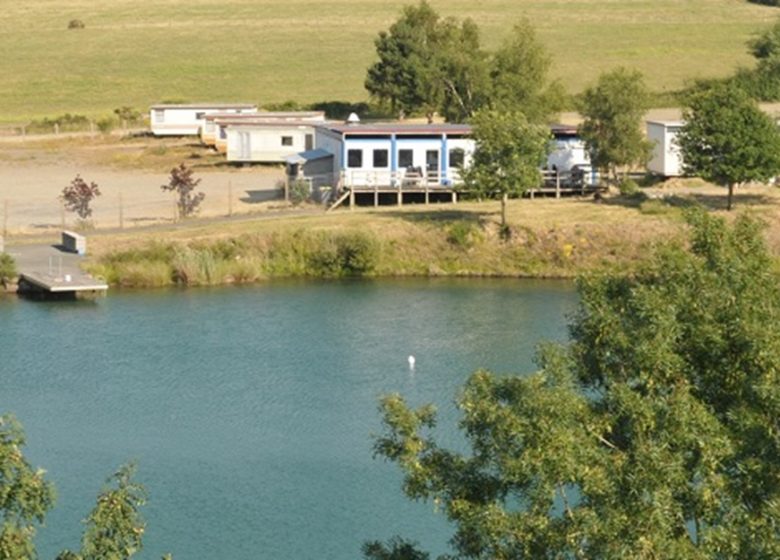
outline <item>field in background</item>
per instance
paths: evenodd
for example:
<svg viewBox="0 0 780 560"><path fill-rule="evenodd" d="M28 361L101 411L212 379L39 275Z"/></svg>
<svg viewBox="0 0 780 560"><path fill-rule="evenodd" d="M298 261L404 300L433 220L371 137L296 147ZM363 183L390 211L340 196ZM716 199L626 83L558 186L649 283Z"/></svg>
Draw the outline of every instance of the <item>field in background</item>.
<svg viewBox="0 0 780 560"><path fill-rule="evenodd" d="M365 100L363 82L366 68L374 59L373 41L379 30L386 29L406 2L377 0L186 0L36 0L4 4L0 17L0 123L10 124L70 112L98 118L125 104L145 110L151 103L166 100L229 100L274 103L290 99L306 103L327 100ZM759 29L773 21L780 10L737 0L482 0L430 0L440 14L473 18L480 26L487 47L496 47L518 18L528 16L555 59L554 73L563 79L570 92L577 92L604 70L623 64L641 69L655 91L680 89L690 78L724 76L740 64L750 64L744 42ZM83 20L85 29L67 30L69 20Z"/></svg>

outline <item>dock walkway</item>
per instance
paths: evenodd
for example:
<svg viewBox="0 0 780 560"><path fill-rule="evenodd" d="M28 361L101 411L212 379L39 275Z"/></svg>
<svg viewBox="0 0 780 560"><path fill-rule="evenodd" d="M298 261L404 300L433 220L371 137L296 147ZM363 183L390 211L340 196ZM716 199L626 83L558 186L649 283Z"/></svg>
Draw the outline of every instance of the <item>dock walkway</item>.
<svg viewBox="0 0 780 560"><path fill-rule="evenodd" d="M21 245L12 247L6 247L6 251L15 259L19 275L19 292L33 292L75 296L79 294L99 294L107 291L108 285L103 281L96 279L80 270L80 261L84 258L76 254L63 251L59 245Z"/></svg>

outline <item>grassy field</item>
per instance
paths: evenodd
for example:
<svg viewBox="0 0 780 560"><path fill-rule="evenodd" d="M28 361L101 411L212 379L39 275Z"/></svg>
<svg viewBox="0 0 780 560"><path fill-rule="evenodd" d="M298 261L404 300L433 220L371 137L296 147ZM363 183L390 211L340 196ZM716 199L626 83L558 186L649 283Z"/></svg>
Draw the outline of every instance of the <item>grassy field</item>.
<svg viewBox="0 0 780 560"><path fill-rule="evenodd" d="M17 123L67 112L98 118L124 104L145 110L150 103L166 100L241 100L264 104L292 100L306 103L327 100L359 101L366 97L362 85L367 66L374 60L373 38L396 18L404 2L371 0L157 0L32 0L25 2L6 2L0 14L0 73L0 123ZM570 92L578 92L603 70L623 64L641 69L655 91L680 89L690 78L723 76L740 64L749 64L744 44L752 33L773 21L780 11L741 0L472 0L430 0L442 15L473 18L481 27L487 47L495 47L519 17L529 17L554 58L554 73L563 79ZM86 29L67 30L69 20L82 19Z"/></svg>

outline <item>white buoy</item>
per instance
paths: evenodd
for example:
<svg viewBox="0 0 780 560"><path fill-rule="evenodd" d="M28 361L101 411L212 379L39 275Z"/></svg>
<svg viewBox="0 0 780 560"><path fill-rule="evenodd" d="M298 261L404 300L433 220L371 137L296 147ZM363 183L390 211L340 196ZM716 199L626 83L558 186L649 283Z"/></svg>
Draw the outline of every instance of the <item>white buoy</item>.
<svg viewBox="0 0 780 560"><path fill-rule="evenodd" d="M408 357L408 361L410 369L414 369L416 360L415 361L415 357L412 355L411 355Z"/></svg>

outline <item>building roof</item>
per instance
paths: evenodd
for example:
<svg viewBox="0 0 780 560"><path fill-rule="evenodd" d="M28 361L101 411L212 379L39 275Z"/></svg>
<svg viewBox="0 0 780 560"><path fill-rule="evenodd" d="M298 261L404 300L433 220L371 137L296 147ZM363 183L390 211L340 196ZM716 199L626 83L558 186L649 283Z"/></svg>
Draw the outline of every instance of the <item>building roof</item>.
<svg viewBox="0 0 780 560"><path fill-rule="evenodd" d="M410 135L471 134L473 128L469 125L461 124L426 124L392 123L351 124L342 124L335 125L331 124L320 125L330 130L342 134L356 135L399 134Z"/></svg>
<svg viewBox="0 0 780 560"><path fill-rule="evenodd" d="M305 120L297 119L293 120L265 119L218 119L214 122L219 126L229 129L233 128L250 129L285 128L302 127L308 127L313 128L323 124L324 121Z"/></svg>
<svg viewBox="0 0 780 560"><path fill-rule="evenodd" d="M293 111L289 112L261 111L253 113L244 113L240 114L230 113L213 113L203 118L210 120L233 120L243 122L247 120L282 120L287 119L291 120L314 119L319 119L324 120L325 115L324 111Z"/></svg>
<svg viewBox="0 0 780 560"><path fill-rule="evenodd" d="M157 104L150 106L150 109L211 109L215 110L226 109L256 109L258 105L250 103L205 103L171 104Z"/></svg>
<svg viewBox="0 0 780 560"><path fill-rule="evenodd" d="M578 135L578 127L575 125L560 124L557 123L549 125L551 132L555 135Z"/></svg>
<svg viewBox="0 0 780 560"><path fill-rule="evenodd" d="M319 147L318 149L310 150L294 154L286 158L285 161L290 164L300 164L308 162L306 161L311 161L333 157L333 154Z"/></svg>
<svg viewBox="0 0 780 560"><path fill-rule="evenodd" d="M647 120L646 123L649 124L653 124L662 126L667 127L680 127L685 125L685 122L681 120Z"/></svg>

